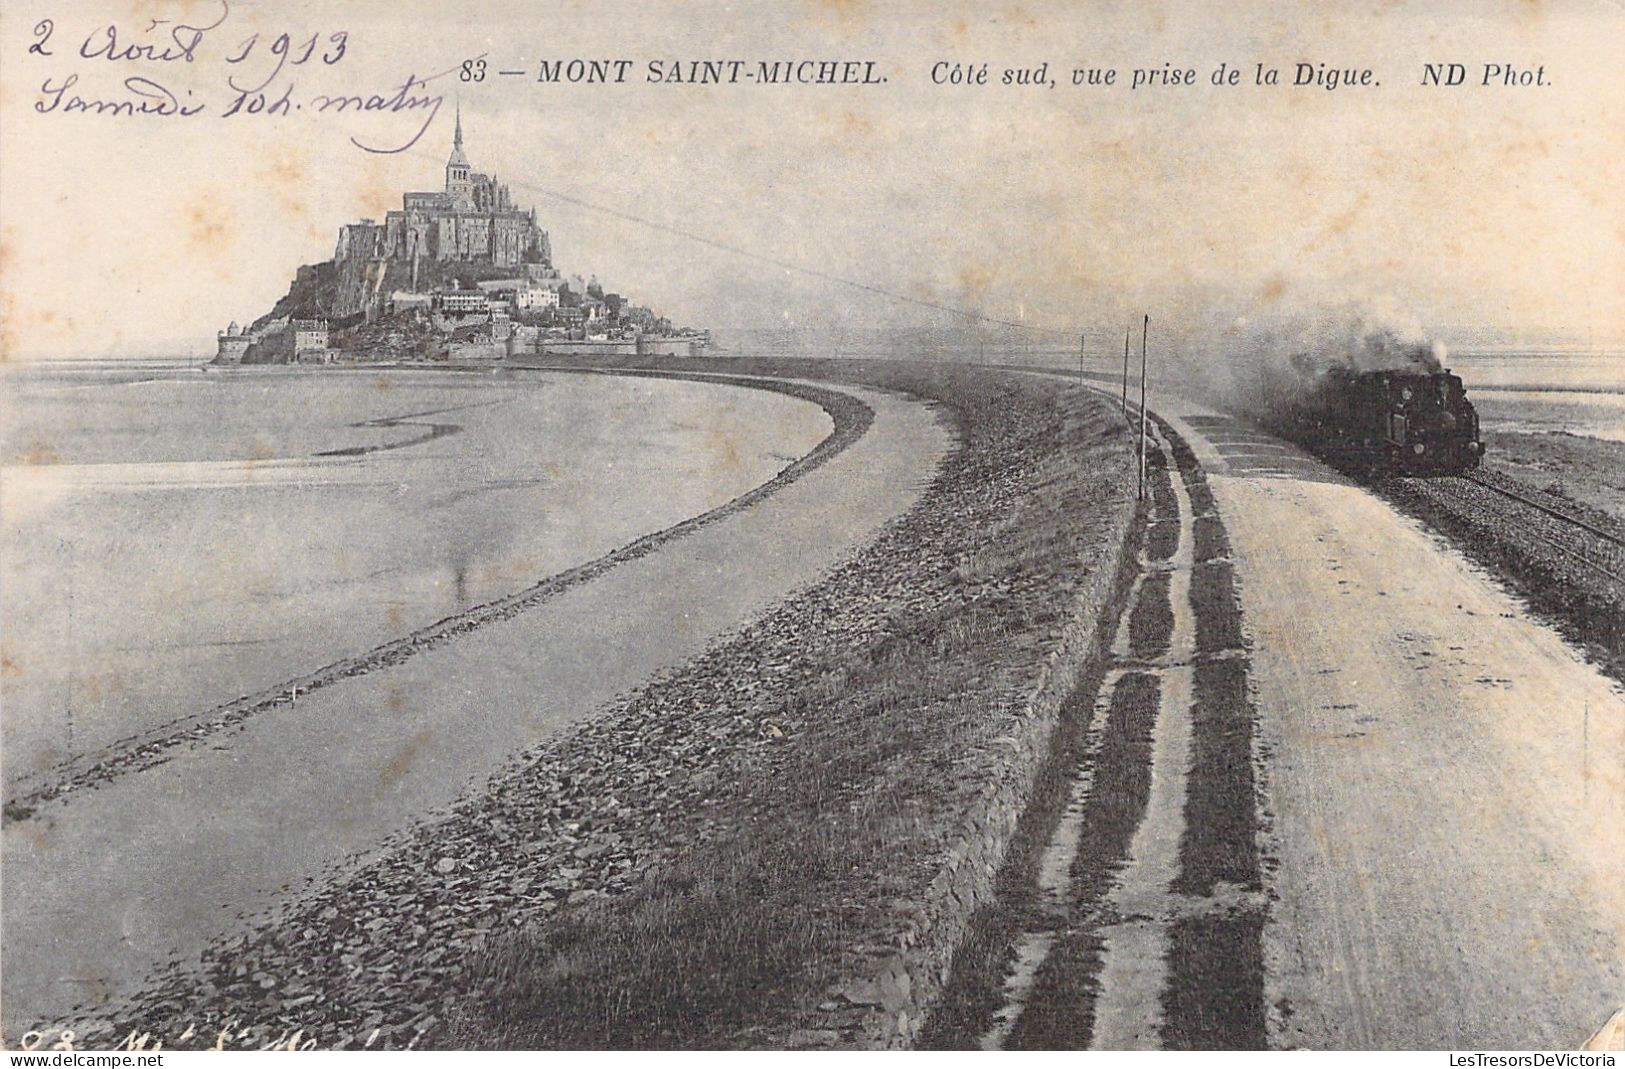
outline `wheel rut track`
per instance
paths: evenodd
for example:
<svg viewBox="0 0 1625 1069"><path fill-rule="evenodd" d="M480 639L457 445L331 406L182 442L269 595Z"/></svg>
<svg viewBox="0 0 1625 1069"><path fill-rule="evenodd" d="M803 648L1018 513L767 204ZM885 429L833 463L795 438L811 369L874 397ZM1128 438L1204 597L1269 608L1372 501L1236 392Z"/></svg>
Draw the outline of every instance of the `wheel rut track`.
<svg viewBox="0 0 1625 1069"><path fill-rule="evenodd" d="M1262 939L1266 910L1255 750L1255 711L1249 698L1248 659L1225 530L1194 454L1170 427L1158 420L1165 450L1155 461L1140 567L1106 674L1072 696L1073 766L1062 799L1036 803L1000 878L1000 899L979 921L956 962L954 982L924 1040L927 1046L1039 1049L1138 1046L1172 1049L1258 1049L1267 1045ZM1149 807L1165 820L1174 797L1180 820L1177 844L1158 864L1135 855ZM1164 763L1169 749L1189 755L1173 771L1156 764L1160 732ZM1170 597L1189 599L1189 614L1170 604Z"/></svg>

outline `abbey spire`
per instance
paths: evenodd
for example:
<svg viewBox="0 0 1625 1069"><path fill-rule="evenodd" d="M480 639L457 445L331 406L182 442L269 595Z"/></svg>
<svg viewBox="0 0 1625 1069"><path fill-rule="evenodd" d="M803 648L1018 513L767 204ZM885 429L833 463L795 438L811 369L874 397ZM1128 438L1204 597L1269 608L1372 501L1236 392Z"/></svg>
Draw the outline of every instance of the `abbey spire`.
<svg viewBox="0 0 1625 1069"><path fill-rule="evenodd" d="M446 166L445 192L453 206L465 210L473 207L472 187L469 162L464 152L459 103L457 105L453 147Z"/></svg>

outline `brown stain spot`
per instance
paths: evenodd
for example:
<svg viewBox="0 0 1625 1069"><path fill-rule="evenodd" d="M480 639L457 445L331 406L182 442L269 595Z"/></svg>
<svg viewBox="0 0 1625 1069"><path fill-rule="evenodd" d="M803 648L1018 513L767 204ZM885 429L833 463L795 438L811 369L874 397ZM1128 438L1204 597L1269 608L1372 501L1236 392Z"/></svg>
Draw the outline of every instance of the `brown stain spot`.
<svg viewBox="0 0 1625 1069"><path fill-rule="evenodd" d="M208 0L134 0L129 6L129 15L119 29L133 33L146 29L148 22L154 20L193 21L212 12L219 14L219 3ZM214 19L206 19L202 24L206 25Z"/></svg>
<svg viewBox="0 0 1625 1069"><path fill-rule="evenodd" d="M398 752L386 764L380 775L380 785L385 788L391 787L400 781L410 770L418 755L433 736L429 730L425 729L414 734Z"/></svg>
<svg viewBox="0 0 1625 1069"><path fill-rule="evenodd" d="M14 678L22 675L25 671L11 656L9 652L0 645L0 677L7 678Z"/></svg>
<svg viewBox="0 0 1625 1069"><path fill-rule="evenodd" d="M25 465L52 465L61 463L61 458L54 448L47 443L36 440L31 442L23 455L22 460Z"/></svg>
<svg viewBox="0 0 1625 1069"><path fill-rule="evenodd" d="M115 699L127 693L129 689L122 672L117 669L88 672L76 678L76 693L93 702Z"/></svg>
<svg viewBox="0 0 1625 1069"><path fill-rule="evenodd" d="M205 195L188 203L184 210L183 231L194 252L204 253L223 261L235 257L236 251L233 247L233 237L234 225L232 217L225 207L212 197Z"/></svg>
<svg viewBox="0 0 1625 1069"><path fill-rule="evenodd" d="M16 305L15 296L0 287L0 363L9 362L15 349L18 336L15 313Z"/></svg>
<svg viewBox="0 0 1625 1069"><path fill-rule="evenodd" d="M1313 251L1324 247L1330 240L1350 231L1362 218L1363 211L1370 198L1370 194L1362 192L1352 205L1335 215L1315 234L1308 239L1303 247L1305 251Z"/></svg>
<svg viewBox="0 0 1625 1069"><path fill-rule="evenodd" d="M307 180L307 173L301 161L296 158L278 157L261 169L261 173L265 180L277 184L291 186L300 186Z"/></svg>
<svg viewBox="0 0 1625 1069"><path fill-rule="evenodd" d="M71 981L78 993L77 998L83 1002L90 1004L103 1004L113 995L113 990L107 978L99 976L88 977L74 977Z"/></svg>
<svg viewBox="0 0 1625 1069"><path fill-rule="evenodd" d="M1335 236L1346 232L1351 229L1358 220L1362 210L1369 199L1369 194L1363 192L1353 205L1333 218L1326 228L1325 237Z"/></svg>
<svg viewBox="0 0 1625 1069"><path fill-rule="evenodd" d="M540 568L539 562L527 556L516 556L489 565L476 571L474 578L480 584L488 586L522 580L529 580Z"/></svg>
<svg viewBox="0 0 1625 1069"><path fill-rule="evenodd" d="M1545 21L1548 11L1548 6L1545 0L1519 0L1514 16L1517 21L1525 24L1524 28L1528 30L1536 27L1532 24L1539 24Z"/></svg>
<svg viewBox="0 0 1625 1069"><path fill-rule="evenodd" d="M1037 14L1022 3L1006 5L1003 9L992 9L988 15L988 23L1005 27L1018 26L1028 29L1034 29L1052 20L1053 16L1047 11Z"/></svg>
<svg viewBox="0 0 1625 1069"><path fill-rule="evenodd" d="M803 20L812 24L813 31L828 36L832 34L848 40L869 34L873 4L871 0L804 0L808 10Z"/></svg>
<svg viewBox="0 0 1625 1069"><path fill-rule="evenodd" d="M974 302L982 300L991 290L998 277L993 265L979 259L975 262L963 264L957 270L957 281L966 298Z"/></svg>
<svg viewBox="0 0 1625 1069"><path fill-rule="evenodd" d="M717 455L719 464L726 468L737 468L741 466L741 459L734 436L713 427L707 434L707 447Z"/></svg>
<svg viewBox="0 0 1625 1069"><path fill-rule="evenodd" d="M310 183L309 169L296 148L276 156L257 171L258 187L271 189L282 211L292 219L304 218L309 214L305 195ZM319 238L327 233L327 228L315 226L315 221L306 219L306 231L313 237Z"/></svg>
<svg viewBox="0 0 1625 1069"><path fill-rule="evenodd" d="M870 120L848 108L843 114L840 121L842 135L848 137L858 136L865 137L873 135L875 131L875 126Z"/></svg>
<svg viewBox="0 0 1625 1069"><path fill-rule="evenodd" d="M356 185L355 199L361 206L358 215L381 220L387 212L400 206L399 182L393 176L385 159L375 155L367 154L362 162L363 175Z"/></svg>
<svg viewBox="0 0 1625 1069"><path fill-rule="evenodd" d="M386 611L386 619L391 632L398 632L404 629L405 621L403 606L399 603L391 602Z"/></svg>
<svg viewBox="0 0 1625 1069"><path fill-rule="evenodd" d="M1101 288L1106 284L1100 276L1098 264L1090 257L1062 238L1045 244L1045 254L1056 266L1053 275L1071 290L1087 291Z"/></svg>
<svg viewBox="0 0 1625 1069"><path fill-rule="evenodd" d="M1287 281L1281 275L1274 275L1267 279L1261 288L1259 296L1264 303L1273 303L1279 300L1286 292L1288 285Z"/></svg>
<svg viewBox="0 0 1625 1069"><path fill-rule="evenodd" d="M867 10L867 0L813 0L812 5L815 11L825 16L846 24L850 24L858 20Z"/></svg>

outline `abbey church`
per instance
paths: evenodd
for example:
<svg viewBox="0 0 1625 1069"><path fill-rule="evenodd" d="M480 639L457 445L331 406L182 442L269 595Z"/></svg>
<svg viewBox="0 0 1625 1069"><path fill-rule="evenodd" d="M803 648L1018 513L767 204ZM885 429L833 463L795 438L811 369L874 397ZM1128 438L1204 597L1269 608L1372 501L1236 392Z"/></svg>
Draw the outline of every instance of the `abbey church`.
<svg viewBox="0 0 1625 1069"><path fill-rule="evenodd" d="M341 263L347 260L434 261L476 261L501 266L551 263L551 251L547 233L537 226L534 212L515 208L508 189L492 176L472 172L465 152L459 111L452 150L446 166L444 191L404 193L402 209L389 211L382 225L368 219L341 227L334 259Z"/></svg>

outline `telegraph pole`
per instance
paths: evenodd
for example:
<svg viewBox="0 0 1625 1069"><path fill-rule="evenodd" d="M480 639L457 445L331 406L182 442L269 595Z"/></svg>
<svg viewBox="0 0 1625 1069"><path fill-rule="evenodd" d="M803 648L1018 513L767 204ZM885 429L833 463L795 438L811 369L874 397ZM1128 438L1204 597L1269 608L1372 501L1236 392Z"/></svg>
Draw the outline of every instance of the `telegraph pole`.
<svg viewBox="0 0 1625 1069"><path fill-rule="evenodd" d="M1147 443L1146 380L1147 358L1146 339L1148 332L1149 315L1143 317L1142 330L1142 364L1140 382L1140 439L1139 462L1139 496L1143 501L1145 494L1146 458Z"/></svg>
<svg viewBox="0 0 1625 1069"><path fill-rule="evenodd" d="M1122 380L1122 413L1126 423L1128 418L1127 413L1128 373L1131 327L1125 327L1125 335Z"/></svg>

